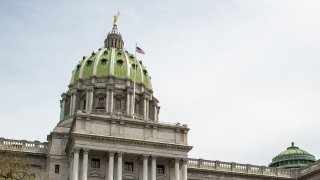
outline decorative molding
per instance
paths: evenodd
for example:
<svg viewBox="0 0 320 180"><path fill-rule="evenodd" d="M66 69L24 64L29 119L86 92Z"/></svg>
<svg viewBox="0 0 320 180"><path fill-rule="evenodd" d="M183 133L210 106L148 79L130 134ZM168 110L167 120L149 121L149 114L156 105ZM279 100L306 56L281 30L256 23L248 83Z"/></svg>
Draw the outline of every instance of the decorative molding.
<svg viewBox="0 0 320 180"><path fill-rule="evenodd" d="M181 150L186 152L190 151L193 147L191 146L174 144L170 143L154 142L156 141L140 140L134 139L124 138L109 136L103 136L91 134L86 134L74 132L72 132L71 135L72 138L79 138L88 139L101 140L105 142L119 142L132 144L141 145L148 145L158 147L164 147L170 149Z"/></svg>

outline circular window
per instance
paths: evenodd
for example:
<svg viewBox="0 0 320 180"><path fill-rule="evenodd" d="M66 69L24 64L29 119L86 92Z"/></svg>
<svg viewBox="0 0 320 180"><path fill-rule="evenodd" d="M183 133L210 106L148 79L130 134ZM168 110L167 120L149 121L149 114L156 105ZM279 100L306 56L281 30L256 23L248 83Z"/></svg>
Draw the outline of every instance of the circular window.
<svg viewBox="0 0 320 180"><path fill-rule="evenodd" d="M122 54L123 53L119 52L118 51L117 56L121 56Z"/></svg>
<svg viewBox="0 0 320 180"><path fill-rule="evenodd" d="M104 55L107 55L108 53L108 51L106 49L104 52Z"/></svg>
<svg viewBox="0 0 320 180"><path fill-rule="evenodd" d="M132 55L131 54L129 58L131 59L134 59L134 56Z"/></svg>
<svg viewBox="0 0 320 180"><path fill-rule="evenodd" d="M143 71L146 76L147 74L148 73L146 69L143 70Z"/></svg>

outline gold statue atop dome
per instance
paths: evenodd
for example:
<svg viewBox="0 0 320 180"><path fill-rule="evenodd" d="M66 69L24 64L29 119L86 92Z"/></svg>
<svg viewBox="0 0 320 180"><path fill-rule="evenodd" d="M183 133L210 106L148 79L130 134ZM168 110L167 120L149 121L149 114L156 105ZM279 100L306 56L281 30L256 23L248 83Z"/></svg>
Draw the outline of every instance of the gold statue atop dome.
<svg viewBox="0 0 320 180"><path fill-rule="evenodd" d="M114 21L113 26L116 27L117 27L117 24L118 18L120 14L119 10L118 12L115 16L114 14Z"/></svg>

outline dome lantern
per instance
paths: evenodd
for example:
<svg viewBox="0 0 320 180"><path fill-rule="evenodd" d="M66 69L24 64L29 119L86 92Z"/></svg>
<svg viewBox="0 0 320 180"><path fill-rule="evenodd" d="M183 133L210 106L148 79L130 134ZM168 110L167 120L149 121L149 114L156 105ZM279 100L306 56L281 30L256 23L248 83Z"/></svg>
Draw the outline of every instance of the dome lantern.
<svg viewBox="0 0 320 180"><path fill-rule="evenodd" d="M118 18L120 14L118 11L118 14L114 16L114 21L112 31L109 33L108 33L107 37L104 42L105 45L103 46L106 48L115 48L122 49L124 45L121 34L117 31L117 28Z"/></svg>

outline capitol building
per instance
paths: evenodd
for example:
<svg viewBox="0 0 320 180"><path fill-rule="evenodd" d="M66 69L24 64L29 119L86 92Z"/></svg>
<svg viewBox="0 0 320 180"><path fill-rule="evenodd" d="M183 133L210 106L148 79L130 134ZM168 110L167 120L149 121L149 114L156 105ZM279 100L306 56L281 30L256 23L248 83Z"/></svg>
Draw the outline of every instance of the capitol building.
<svg viewBox="0 0 320 180"><path fill-rule="evenodd" d="M126 52L124 40L118 29L116 15L113 26L104 41L104 46L82 58L79 62L75 64L67 91L62 94L60 102L60 120L47 137L47 142L29 141L0 138L0 150L5 150L21 152L30 159L32 175L29 179L42 180L250 180L320 180L320 162L313 156L293 143L285 150L274 157L270 157L270 164L264 166L200 159L193 159L188 157L188 153L193 149L192 145L188 144L188 133L191 127L187 125L173 122L162 122L159 118L160 109L159 101L153 94L154 90L151 82L150 73L141 61L137 60L134 52Z"/></svg>

